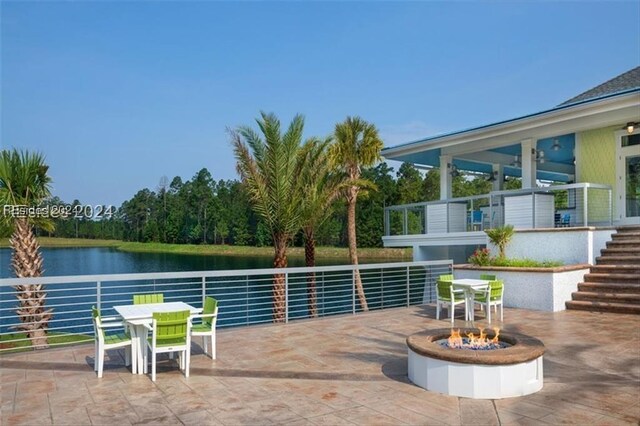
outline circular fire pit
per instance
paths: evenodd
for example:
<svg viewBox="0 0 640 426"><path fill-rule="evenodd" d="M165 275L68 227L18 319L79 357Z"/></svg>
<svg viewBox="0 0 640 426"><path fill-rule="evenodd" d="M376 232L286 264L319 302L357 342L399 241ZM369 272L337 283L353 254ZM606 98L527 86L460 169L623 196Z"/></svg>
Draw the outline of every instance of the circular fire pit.
<svg viewBox="0 0 640 426"><path fill-rule="evenodd" d="M536 338L520 334L500 331L497 341L489 349L483 350L468 347L460 348L447 346L446 342L452 333L452 329L437 329L417 333L407 338L408 354L408 377L415 384L425 389L450 395L479 399L497 399L527 395L539 391L543 386L543 356L545 348L542 342ZM481 330L472 328L460 329L460 335L465 336L469 333L482 334ZM495 338L495 331L487 331L485 336L489 339Z"/></svg>

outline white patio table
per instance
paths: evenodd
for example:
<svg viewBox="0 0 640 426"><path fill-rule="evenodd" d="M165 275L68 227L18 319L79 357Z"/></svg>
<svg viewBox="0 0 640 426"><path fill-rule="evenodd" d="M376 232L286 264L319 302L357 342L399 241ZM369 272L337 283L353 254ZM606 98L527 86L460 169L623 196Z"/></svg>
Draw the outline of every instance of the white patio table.
<svg viewBox="0 0 640 426"><path fill-rule="evenodd" d="M476 291L486 290L489 285L489 280L471 279L454 279L452 282L453 289L463 290L465 295L465 321L474 321L474 296Z"/></svg>
<svg viewBox="0 0 640 426"><path fill-rule="evenodd" d="M153 313L162 312L169 312L190 310L192 315L200 313L201 309L192 306L183 302L168 302L164 303L125 305L114 306L115 311L123 318L123 321L130 325L130 330L135 348L133 348L137 357L137 371L133 371L134 374L144 374L143 355L143 350L146 350L145 340L147 337L147 328L144 326L152 323Z"/></svg>

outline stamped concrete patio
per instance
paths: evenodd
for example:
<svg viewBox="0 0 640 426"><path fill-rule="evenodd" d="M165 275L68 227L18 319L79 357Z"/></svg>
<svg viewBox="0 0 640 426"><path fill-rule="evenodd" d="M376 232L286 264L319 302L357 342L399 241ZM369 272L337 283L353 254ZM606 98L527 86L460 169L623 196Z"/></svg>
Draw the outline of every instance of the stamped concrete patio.
<svg viewBox="0 0 640 426"><path fill-rule="evenodd" d="M373 424L638 424L640 417L640 316L605 314L571 311L548 313L510 309L505 310L505 328L540 338L548 348L544 358L545 384L541 392L525 397L502 400L473 400L432 393L408 383L405 339L408 335L424 329L448 326L448 321L436 321L433 306L395 309L352 316L343 316L278 325L220 330L218 334L218 358L215 362L202 356L198 339L192 359L191 377L186 379L179 373L175 362L167 360L160 363L157 383L152 383L148 376L134 376L124 367L122 357L114 351L107 361L103 380L93 374L93 345L0 356L1 415L0 424L222 424L306 424L310 425Z"/></svg>

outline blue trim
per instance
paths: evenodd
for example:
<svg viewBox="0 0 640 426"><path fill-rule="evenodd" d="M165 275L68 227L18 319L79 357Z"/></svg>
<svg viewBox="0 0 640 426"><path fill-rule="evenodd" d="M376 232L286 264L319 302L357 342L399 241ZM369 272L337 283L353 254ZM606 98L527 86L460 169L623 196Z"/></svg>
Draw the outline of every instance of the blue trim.
<svg viewBox="0 0 640 426"><path fill-rule="evenodd" d="M576 102L571 104L562 105L546 110L515 118L502 121L481 126L443 134L397 145L393 147L387 147L382 150L382 155L387 150L410 146L416 144L434 141L443 138L462 134L505 124L528 118L534 117L553 112L558 111L576 106L599 101L610 98L636 92L640 92L640 87L639 87L605 95L598 97Z"/></svg>

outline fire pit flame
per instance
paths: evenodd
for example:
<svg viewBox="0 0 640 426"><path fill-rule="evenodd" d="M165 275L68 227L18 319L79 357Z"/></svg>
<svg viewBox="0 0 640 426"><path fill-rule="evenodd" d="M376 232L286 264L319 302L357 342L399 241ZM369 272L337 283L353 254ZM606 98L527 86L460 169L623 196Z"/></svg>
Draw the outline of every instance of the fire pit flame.
<svg viewBox="0 0 640 426"><path fill-rule="evenodd" d="M453 328L449 337L446 342L448 347L456 349L471 349L475 350L492 349L496 349L501 347L499 339L500 330L497 326L493 328L495 335L493 338L489 339L483 328L479 326L479 333L477 336L472 332L467 332L465 337L461 336L460 329L454 330Z"/></svg>

